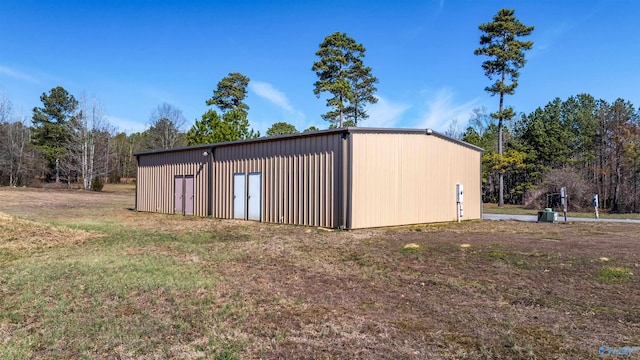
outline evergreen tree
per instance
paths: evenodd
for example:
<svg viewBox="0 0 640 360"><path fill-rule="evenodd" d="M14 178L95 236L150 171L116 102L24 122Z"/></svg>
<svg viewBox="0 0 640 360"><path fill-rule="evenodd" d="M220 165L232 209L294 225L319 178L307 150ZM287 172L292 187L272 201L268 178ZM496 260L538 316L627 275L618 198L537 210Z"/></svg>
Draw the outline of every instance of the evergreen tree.
<svg viewBox="0 0 640 360"><path fill-rule="evenodd" d="M277 122L272 125L266 132L267 136L274 136L292 134L298 134L299 132L295 127L294 125L284 122Z"/></svg>
<svg viewBox="0 0 640 360"><path fill-rule="evenodd" d="M319 98L322 92L328 92L333 96L326 100L326 104L334 109L322 115L323 119L330 122L336 127L343 127L345 118L351 120L353 124L357 126L357 121L366 119L367 115L364 108L367 103L377 103L377 98L373 95L376 89L374 84L378 81L371 73L371 68L364 66L363 60L366 49L345 33L337 32L325 38L316 54L321 59L313 64L312 69L320 79L314 83L314 94Z"/></svg>
<svg viewBox="0 0 640 360"><path fill-rule="evenodd" d="M504 95L513 95L518 84L519 70L526 62L523 52L532 48L533 43L529 41L519 41L519 37L527 36L534 30L534 26L526 26L514 16L515 10L501 9L493 18L492 22L478 25L482 33L480 40L481 47L475 50L473 54L488 56L489 60L483 62L482 66L488 79L498 78L494 84L484 89L493 95L499 95L499 111L491 115L498 120L498 154L503 155L503 121L512 119L515 114L511 107L504 108ZM499 196L498 205L502 206L504 202L504 195L503 174L499 178Z"/></svg>
<svg viewBox="0 0 640 360"><path fill-rule="evenodd" d="M249 129L249 124L244 113L237 111L230 111L224 114L221 118L215 110L210 109L203 115L201 119L196 121L192 128L188 131L186 136L188 145L212 144L215 143L257 138L261 135L259 133Z"/></svg>
<svg viewBox="0 0 640 360"><path fill-rule="evenodd" d="M598 121L596 115L596 101L590 94L580 94L571 97L562 103L562 111L565 124L573 134L574 142L571 146L572 154L572 163L578 166L585 178L593 177L593 172L587 169L594 166L596 157L594 143L598 126Z"/></svg>
<svg viewBox="0 0 640 360"><path fill-rule="evenodd" d="M537 162L543 167L542 170L566 166L570 163L573 152L573 145L575 142L575 137L563 113L563 103L558 97L543 108L539 108L529 115L523 115L518 127L524 127L519 136L529 147L529 151L534 155Z"/></svg>
<svg viewBox="0 0 640 360"><path fill-rule="evenodd" d="M41 153L47 162L49 171L46 175L49 179L55 174L56 183L60 181L59 170L60 160L67 155L66 145L70 141L72 134L68 125L71 120L76 114L76 110L78 105L78 101L62 87L58 86L50 90L49 94L43 93L40 98L43 104L43 107L35 107L33 110L32 123L32 142Z"/></svg>
<svg viewBox="0 0 640 360"><path fill-rule="evenodd" d="M200 120L196 120L195 124L191 128L187 133L186 137L188 146L204 144L210 144L220 142L231 141L232 133L230 126L222 121L215 110L210 109L204 114Z"/></svg>
<svg viewBox="0 0 640 360"><path fill-rule="evenodd" d="M365 67L361 59L356 59L349 75L353 93L351 103L346 110L346 115L347 121L351 120L353 122L353 126L358 126L358 121L366 120L369 116L364 109L367 103L375 104L379 100L373 95L377 90L374 84L378 83L378 79L371 74L371 67Z"/></svg>
<svg viewBox="0 0 640 360"><path fill-rule="evenodd" d="M215 105L222 111L222 117L216 111L211 109L202 115L201 120L197 120L187 134L187 145L211 144L215 143L257 138L260 137L260 133L250 129L247 114L249 106L243 102L246 96L249 78L240 73L233 72L218 82L217 87L212 98L206 100L206 105Z"/></svg>
<svg viewBox="0 0 640 360"><path fill-rule="evenodd" d="M251 129L246 113L240 110L233 110L227 112L223 114L223 122L227 123L231 128L233 139L233 141L237 140L254 139L260 137L260 133Z"/></svg>
<svg viewBox="0 0 640 360"><path fill-rule="evenodd" d="M225 113L231 110L239 111L245 114L249 111L249 106L243 102L247 94L247 89L250 79L241 73L236 72L228 73L228 76L219 81L212 97L206 101L206 105L214 105L220 109L224 113Z"/></svg>

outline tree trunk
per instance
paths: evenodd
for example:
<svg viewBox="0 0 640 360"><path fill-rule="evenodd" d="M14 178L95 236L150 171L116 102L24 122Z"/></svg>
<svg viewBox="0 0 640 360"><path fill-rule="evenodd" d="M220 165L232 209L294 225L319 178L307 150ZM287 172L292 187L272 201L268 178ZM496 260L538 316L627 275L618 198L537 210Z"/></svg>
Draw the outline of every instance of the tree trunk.
<svg viewBox="0 0 640 360"><path fill-rule="evenodd" d="M504 92L501 92L500 95L499 110L498 133L498 151L499 155L503 155L503 110ZM499 174L499 195L498 206L500 207L504 206L504 175L501 171ZM505 77L504 70L502 73L502 82L504 85Z"/></svg>
<svg viewBox="0 0 640 360"><path fill-rule="evenodd" d="M16 175L14 181L15 181L14 186L18 186L20 175L21 177L23 167L23 163L25 160L25 146L28 139L25 139L25 131L29 131L21 127L20 126L19 139L19 148L17 158L17 162Z"/></svg>
<svg viewBox="0 0 640 360"><path fill-rule="evenodd" d="M633 179L633 212L636 213L638 212L637 203L638 205L638 173L637 170L634 174Z"/></svg>
<svg viewBox="0 0 640 360"><path fill-rule="evenodd" d="M339 120L339 128L342 128L343 126L343 96L341 92L340 97L340 104L341 104Z"/></svg>
<svg viewBox="0 0 640 360"><path fill-rule="evenodd" d="M92 137L91 145L90 143L89 149L88 170L88 177L89 175L88 181L89 187L87 188L91 189L94 177L94 160L95 144Z"/></svg>
<svg viewBox="0 0 640 360"><path fill-rule="evenodd" d="M59 167L59 160L60 159L56 158L55 166L56 176L55 182L58 183L60 182Z"/></svg>
<svg viewBox="0 0 640 360"><path fill-rule="evenodd" d="M83 189L88 190L90 186L90 182L88 178L89 174L88 173L88 154L87 152L88 148L86 132L86 123L84 123L83 136L84 134L82 153L82 167Z"/></svg>
<svg viewBox="0 0 640 360"><path fill-rule="evenodd" d="M615 171L615 183L613 189L613 212L621 212L625 210L620 205L621 199L621 184L623 180L622 169L620 158L620 154L616 154ZM612 179L613 181L613 176Z"/></svg>

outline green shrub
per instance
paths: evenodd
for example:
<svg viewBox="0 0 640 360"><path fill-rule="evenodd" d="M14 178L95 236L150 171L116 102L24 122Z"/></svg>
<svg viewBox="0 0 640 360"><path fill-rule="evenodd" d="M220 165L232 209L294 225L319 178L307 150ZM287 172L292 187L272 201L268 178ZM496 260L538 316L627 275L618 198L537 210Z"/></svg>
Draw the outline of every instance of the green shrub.
<svg viewBox="0 0 640 360"><path fill-rule="evenodd" d="M103 182L98 178L94 178L91 183L91 190L94 191L102 191L102 190L104 186Z"/></svg>

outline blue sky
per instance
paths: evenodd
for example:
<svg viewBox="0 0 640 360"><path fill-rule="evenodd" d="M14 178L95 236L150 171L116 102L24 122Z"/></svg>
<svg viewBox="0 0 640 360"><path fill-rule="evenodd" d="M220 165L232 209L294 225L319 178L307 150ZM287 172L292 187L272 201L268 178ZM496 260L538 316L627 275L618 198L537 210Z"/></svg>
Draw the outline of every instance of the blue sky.
<svg viewBox="0 0 640 360"><path fill-rule="evenodd" d="M328 127L319 116L327 111L324 98L319 99L312 93L316 75L311 69L318 46L326 36L336 31L345 32L367 48L365 62L379 79L377 95L379 103L368 107L369 119L362 126L446 129L453 118L462 126L466 124L471 108L482 106L494 112L498 101L483 90L490 83L480 67L484 58L472 55L479 42L478 24L490 21L500 8L513 8L521 22L537 27L529 38L535 46L528 54L515 95L507 97L506 102L518 112L530 112L555 98L587 93L608 101L623 97L638 107L640 102L640 1L449 1L278 1L143 1L129 0L93 1L63 1L1 0L0 5L0 91L11 101L18 116L31 118L33 107L40 106L40 94L60 85L77 97L82 94L99 99L111 124L123 132L144 131L154 109L165 102L181 110L186 118L185 131L209 108L205 104L219 80L231 72L241 72L251 79L247 101L251 126L264 133L273 122L286 121L302 130L310 126Z"/></svg>

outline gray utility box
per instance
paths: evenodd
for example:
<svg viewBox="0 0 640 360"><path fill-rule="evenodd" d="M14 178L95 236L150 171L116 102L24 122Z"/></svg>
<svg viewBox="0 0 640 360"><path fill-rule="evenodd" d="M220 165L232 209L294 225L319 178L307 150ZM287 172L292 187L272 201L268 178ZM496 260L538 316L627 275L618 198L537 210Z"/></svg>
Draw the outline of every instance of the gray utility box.
<svg viewBox="0 0 640 360"><path fill-rule="evenodd" d="M545 208L545 210L543 211L539 211L538 214L538 222L550 222L552 223L557 221L557 212L555 212L550 208Z"/></svg>

